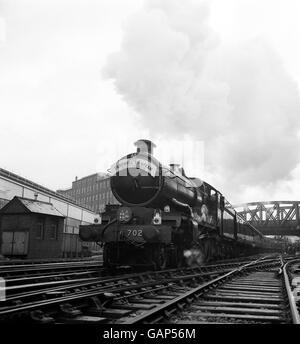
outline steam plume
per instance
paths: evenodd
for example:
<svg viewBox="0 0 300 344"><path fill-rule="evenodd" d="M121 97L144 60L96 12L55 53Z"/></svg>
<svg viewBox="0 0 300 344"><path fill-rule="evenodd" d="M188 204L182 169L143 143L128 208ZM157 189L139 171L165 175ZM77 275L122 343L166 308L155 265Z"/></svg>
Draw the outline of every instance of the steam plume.
<svg viewBox="0 0 300 344"><path fill-rule="evenodd" d="M296 167L299 161L298 145L299 141L298 133L300 125L300 103L297 85L287 73L277 53L262 39L254 39L232 47L225 47L220 44L217 36L208 25L209 13L209 6L208 2L165 0L148 0L142 10L131 17L124 29L124 37L120 51L111 55L104 70L104 75L108 78L113 79L117 90L124 98L140 115L140 119L151 132L179 138L186 134L198 140L205 140L205 161L211 180L223 191L239 201L240 187L265 185L288 179L292 170Z"/></svg>

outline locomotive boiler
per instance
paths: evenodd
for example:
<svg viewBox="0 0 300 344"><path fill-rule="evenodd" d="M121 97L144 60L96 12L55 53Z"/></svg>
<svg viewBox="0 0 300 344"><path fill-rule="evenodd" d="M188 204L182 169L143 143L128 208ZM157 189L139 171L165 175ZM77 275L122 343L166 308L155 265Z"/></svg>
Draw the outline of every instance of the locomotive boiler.
<svg viewBox="0 0 300 344"><path fill-rule="evenodd" d="M127 156L122 159L113 167L114 173L111 178L111 188L114 195L120 203L131 207L135 206L157 208L163 209L165 205L172 204L175 206L181 206L175 202L189 205L191 207L201 206L202 202L202 197L200 189L196 187L196 183L192 180L186 177L183 170L179 168L177 164L171 164L169 168L164 166L156 159L152 156L153 148L153 143L147 140L141 140L136 142L137 147L137 152Z"/></svg>
<svg viewBox="0 0 300 344"><path fill-rule="evenodd" d="M271 248L267 247L265 238L258 230L242 221L220 192L207 183L195 178L188 178L183 169L179 165L173 164L167 167L161 164L153 155L154 144L148 140L140 140L135 143L138 150L120 159L111 169L110 185L112 191L120 206L108 206L102 216L102 222L98 224L80 226L80 238L84 241L94 241L103 245L103 258L105 266L110 267L124 265L141 266L151 266L157 269L179 266L187 263L208 261L253 253Z"/></svg>

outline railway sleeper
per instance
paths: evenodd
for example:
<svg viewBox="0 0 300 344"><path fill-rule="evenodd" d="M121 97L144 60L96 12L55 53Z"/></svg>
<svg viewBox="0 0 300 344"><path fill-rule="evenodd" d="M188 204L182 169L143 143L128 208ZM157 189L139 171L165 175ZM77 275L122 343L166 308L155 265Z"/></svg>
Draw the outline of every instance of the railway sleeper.
<svg viewBox="0 0 300 344"><path fill-rule="evenodd" d="M68 318L72 318L82 314L81 310L78 309L70 304L63 304L59 306L60 312L61 314L62 312L63 316L67 316Z"/></svg>
<svg viewBox="0 0 300 344"><path fill-rule="evenodd" d="M278 315L282 314L282 310L274 309L268 309L254 308L248 307L250 308L243 307L243 308L224 306L216 306L198 305L194 305L193 304L192 309L203 311L207 311L219 313L226 313L243 314L247 314L268 315Z"/></svg>
<svg viewBox="0 0 300 344"><path fill-rule="evenodd" d="M269 316L255 315L235 314L214 313L196 312L191 312L193 313L189 313L189 316L197 319L200 318L207 318L209 317L213 319L218 318L222 318L225 320L226 318L230 319L238 319L251 320L259 322L274 323L276 322L281 323L285 323L286 321L287 320L283 317L279 316Z"/></svg>
<svg viewBox="0 0 300 344"><path fill-rule="evenodd" d="M65 318L61 317L58 322L58 323L71 324L101 324L107 322L107 318L96 316L84 315L80 315L82 316L77 316L73 318Z"/></svg>
<svg viewBox="0 0 300 344"><path fill-rule="evenodd" d="M276 299L268 297L264 297L246 296L238 296L233 294L231 295L220 295L217 294L213 295L205 295L204 294L203 299L217 300L220 301L224 300L243 301L252 301L263 302L274 303L278 304L278 302L282 302L285 300L282 298Z"/></svg>
<svg viewBox="0 0 300 344"><path fill-rule="evenodd" d="M44 313L44 312L40 310L37 310L30 312L30 317L34 322L44 324L48 324L53 323L55 322L54 318Z"/></svg>
<svg viewBox="0 0 300 344"><path fill-rule="evenodd" d="M197 305L206 306L213 306L217 307L228 306L240 308L253 308L274 309L282 309L283 305L279 304L260 303L244 302L229 302L223 301L218 302L210 301L203 301Z"/></svg>

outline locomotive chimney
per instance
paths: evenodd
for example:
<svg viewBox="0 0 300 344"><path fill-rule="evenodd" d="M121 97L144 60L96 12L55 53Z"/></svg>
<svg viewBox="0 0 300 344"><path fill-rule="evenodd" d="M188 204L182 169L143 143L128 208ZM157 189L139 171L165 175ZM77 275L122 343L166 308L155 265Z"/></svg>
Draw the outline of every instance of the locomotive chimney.
<svg viewBox="0 0 300 344"><path fill-rule="evenodd" d="M134 143L137 148L137 153L147 153L151 155L153 155L153 150L156 146L152 141L143 139L140 139Z"/></svg>

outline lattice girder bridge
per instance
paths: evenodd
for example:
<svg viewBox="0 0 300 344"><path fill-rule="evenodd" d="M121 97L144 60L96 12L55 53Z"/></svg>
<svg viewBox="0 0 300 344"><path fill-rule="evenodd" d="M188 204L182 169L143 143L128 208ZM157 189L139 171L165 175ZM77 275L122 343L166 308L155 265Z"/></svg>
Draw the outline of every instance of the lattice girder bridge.
<svg viewBox="0 0 300 344"><path fill-rule="evenodd" d="M300 236L300 217L299 213L300 205L300 201L270 201L266 202L254 202L236 205L234 207L241 217L246 221L250 223L266 235L289 235Z"/></svg>

